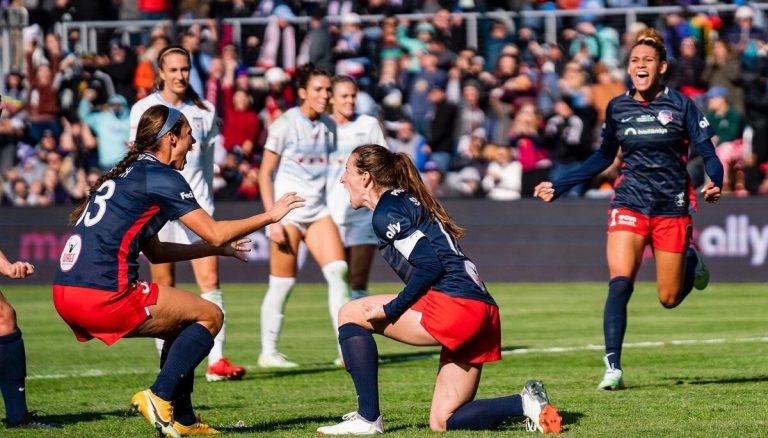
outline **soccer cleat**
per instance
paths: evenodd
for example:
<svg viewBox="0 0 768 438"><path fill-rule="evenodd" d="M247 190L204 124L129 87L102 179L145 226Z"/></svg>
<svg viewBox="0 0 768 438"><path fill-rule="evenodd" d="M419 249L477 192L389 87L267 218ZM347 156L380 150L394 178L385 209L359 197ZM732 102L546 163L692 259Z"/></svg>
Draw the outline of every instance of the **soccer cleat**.
<svg viewBox="0 0 768 438"><path fill-rule="evenodd" d="M179 437L180 435L174 427L173 408L170 402L162 399L153 393L150 389L138 392L131 399L132 409L142 414L155 428L157 432L168 437Z"/></svg>
<svg viewBox="0 0 768 438"><path fill-rule="evenodd" d="M623 373L621 369L615 368L606 355L604 359L606 367L604 376L602 380L598 385L598 389L605 390L619 390L626 389L623 380Z"/></svg>
<svg viewBox="0 0 768 438"><path fill-rule="evenodd" d="M525 423L527 431L532 432L538 431L542 433L560 434L562 430L562 418L555 407L550 404L546 391L544 390L542 382L535 380L529 380L525 385L521 392L524 415L527 417Z"/></svg>
<svg viewBox="0 0 768 438"><path fill-rule="evenodd" d="M62 428L62 425L44 420L39 416L37 412L33 411L27 411L24 415L22 421L16 424L6 426L9 428L40 429L55 429Z"/></svg>
<svg viewBox="0 0 768 438"><path fill-rule="evenodd" d="M187 426L174 421L173 427L179 434L183 436L198 435L213 435L221 433L202 421L198 416L197 420L194 424Z"/></svg>
<svg viewBox="0 0 768 438"><path fill-rule="evenodd" d="M226 380L240 380L246 372L245 368L240 366L232 365L230 361L226 358L223 357L215 363L207 367L206 377L207 381L212 382Z"/></svg>
<svg viewBox="0 0 768 438"><path fill-rule="evenodd" d="M694 244L688 247L688 251L692 251L695 255L697 259L694 276L693 285L697 290L701 290L705 289L708 285L710 280L710 274L709 270L707 266L704 262L701 254Z"/></svg>
<svg viewBox="0 0 768 438"><path fill-rule="evenodd" d="M258 365L263 368L291 368L300 366L297 363L287 360L286 356L279 352L275 352L270 354L260 353L258 361Z"/></svg>
<svg viewBox="0 0 768 438"><path fill-rule="evenodd" d="M373 422L366 420L355 411L347 414L342 417L343 422L330 426L324 426L317 429L317 432L321 435L371 435L384 433L383 418L381 415Z"/></svg>

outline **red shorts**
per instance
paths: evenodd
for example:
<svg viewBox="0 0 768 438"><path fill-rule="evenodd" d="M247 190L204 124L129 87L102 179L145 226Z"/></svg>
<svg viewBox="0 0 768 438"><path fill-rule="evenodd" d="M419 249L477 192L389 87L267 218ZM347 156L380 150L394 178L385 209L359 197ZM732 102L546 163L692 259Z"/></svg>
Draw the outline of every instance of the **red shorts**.
<svg viewBox="0 0 768 438"><path fill-rule="evenodd" d="M159 291L158 284L147 282L136 282L121 293L96 289L69 286L53 285L53 299L55 307L61 317L70 327L79 341L84 342L96 338L111 346L146 320L150 314L147 308L157 303Z"/></svg>
<svg viewBox="0 0 768 438"><path fill-rule="evenodd" d="M692 220L690 215L675 217L666 217L662 216L650 217L628 209L609 209L608 232L623 231L628 231L648 238L653 248L668 252L679 253L685 252L689 245L692 229Z"/></svg>
<svg viewBox="0 0 768 438"><path fill-rule="evenodd" d="M430 290L410 308L422 314L421 324L443 347L441 351L440 361L452 363L468 363L475 364L496 361L501 359L501 338L499 314L496 306L480 301L469 299L451 297L441 292Z"/></svg>

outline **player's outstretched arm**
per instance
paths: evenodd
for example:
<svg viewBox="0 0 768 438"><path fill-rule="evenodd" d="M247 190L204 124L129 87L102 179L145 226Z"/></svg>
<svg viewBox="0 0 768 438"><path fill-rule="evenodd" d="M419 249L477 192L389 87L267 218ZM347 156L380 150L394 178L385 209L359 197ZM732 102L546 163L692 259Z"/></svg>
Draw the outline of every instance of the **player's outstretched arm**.
<svg viewBox="0 0 768 438"><path fill-rule="evenodd" d="M244 254L252 249L247 245L252 241L249 239L239 239L232 241L220 246L214 246L206 242L199 242L191 244L181 244L169 242L161 242L156 236L141 250L151 263L168 263L189 260L211 256L228 256L237 258L243 261L248 261Z"/></svg>
<svg viewBox="0 0 768 438"><path fill-rule="evenodd" d="M554 195L555 189L554 191L553 182L545 181L538 184L534 189L534 197L540 198L545 202L550 202L554 199Z"/></svg>
<svg viewBox="0 0 768 438"><path fill-rule="evenodd" d="M217 221L201 208L195 210L181 217L180 221L204 240L214 246L222 246L234 240L245 236L270 224L279 222L290 210L304 206L304 198L298 196L294 191L284 195L272 205L263 213L239 220Z"/></svg>
<svg viewBox="0 0 768 438"><path fill-rule="evenodd" d="M33 274L34 272L34 266L28 262L19 261L11 263L4 254L0 250L0 275L13 279L21 279Z"/></svg>

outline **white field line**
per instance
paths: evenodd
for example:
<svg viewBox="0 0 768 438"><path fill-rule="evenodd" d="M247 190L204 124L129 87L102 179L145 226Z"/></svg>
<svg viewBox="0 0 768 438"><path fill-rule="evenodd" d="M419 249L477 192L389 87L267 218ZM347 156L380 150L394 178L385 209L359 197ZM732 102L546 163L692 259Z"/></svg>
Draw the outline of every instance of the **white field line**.
<svg viewBox="0 0 768 438"><path fill-rule="evenodd" d="M721 338L697 340L695 339L687 340L653 341L630 343L625 343L622 348L651 348L694 345L753 343L768 343L768 337L745 337L741 338ZM156 368L149 369L127 368L117 368L108 370L94 369L69 373L43 374L34 374L26 376L28 380L45 380L92 377L100 377L124 375L153 374L157 372ZM565 353L569 352L603 350L605 346L596 344L587 344L589 345L566 347L532 348L519 348L501 351L503 356L511 355ZM425 359L431 357L438 358L439 354L427 355L414 354L410 356L406 356L393 360L384 360L384 362L394 362ZM246 365L250 369L256 369L257 365Z"/></svg>

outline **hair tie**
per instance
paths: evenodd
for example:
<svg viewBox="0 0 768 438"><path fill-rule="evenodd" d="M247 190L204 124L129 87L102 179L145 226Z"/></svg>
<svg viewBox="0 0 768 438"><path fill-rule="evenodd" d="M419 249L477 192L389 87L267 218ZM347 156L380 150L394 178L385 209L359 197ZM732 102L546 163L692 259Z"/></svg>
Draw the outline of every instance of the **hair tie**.
<svg viewBox="0 0 768 438"><path fill-rule="evenodd" d="M161 129L157 134L155 138L157 140L161 139L164 135L170 131L177 122L181 116L181 112L174 108L168 107L169 112L164 124Z"/></svg>

